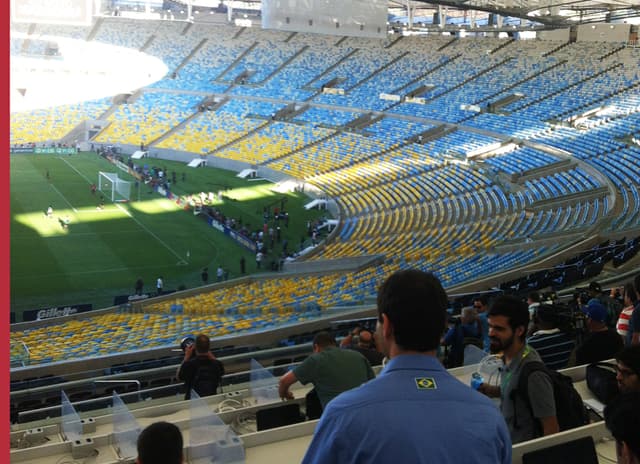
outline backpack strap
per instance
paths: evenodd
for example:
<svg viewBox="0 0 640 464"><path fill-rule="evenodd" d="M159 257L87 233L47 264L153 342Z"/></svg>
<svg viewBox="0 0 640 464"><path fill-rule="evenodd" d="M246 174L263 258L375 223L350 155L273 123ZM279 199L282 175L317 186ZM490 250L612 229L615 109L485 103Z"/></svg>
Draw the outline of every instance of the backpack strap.
<svg viewBox="0 0 640 464"><path fill-rule="evenodd" d="M529 376L534 372L541 371L546 373L546 368L543 362L539 361L529 361L522 366L516 388L511 390L511 400L513 401L514 411L514 427L518 429L517 416L518 418L516 397L519 396L525 401L532 416L533 416L533 410L528 393L528 384Z"/></svg>

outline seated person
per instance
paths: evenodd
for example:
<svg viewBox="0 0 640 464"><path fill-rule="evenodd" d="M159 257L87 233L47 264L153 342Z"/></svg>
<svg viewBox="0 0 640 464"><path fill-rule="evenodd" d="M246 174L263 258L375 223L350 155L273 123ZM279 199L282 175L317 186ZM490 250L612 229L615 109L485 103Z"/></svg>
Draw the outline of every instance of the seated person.
<svg viewBox="0 0 640 464"><path fill-rule="evenodd" d="M575 340L573 336L566 331L560 328L559 319L556 307L547 304L543 304L538 307L534 317L535 327L533 334L527 340L527 344L536 350L541 359L548 368L556 370L566 368L568 364L570 356L575 346Z"/></svg>
<svg viewBox="0 0 640 464"><path fill-rule="evenodd" d="M460 318L450 323L449 328L443 339L443 344L448 347L448 354L445 361L445 367L450 368L462 366L464 361L464 347L472 339L474 344L482 349L482 329L480 321L477 317L474 307L462 307Z"/></svg>
<svg viewBox="0 0 640 464"><path fill-rule="evenodd" d="M616 355L617 367L617 372L616 379L618 383L618 388L621 393L632 392L630 391L640 392L640 345L633 345L626 348Z"/></svg>
<svg viewBox="0 0 640 464"><path fill-rule="evenodd" d="M616 448L617 462L623 464L636 464L640 463L640 433L637 432L640 428L640 392L630 392L620 396L607 405L604 411L604 415L606 426L610 431L616 442Z"/></svg>
<svg viewBox="0 0 640 464"><path fill-rule="evenodd" d="M623 347L623 339L617 332L607 326L608 311L600 302L593 301L583 310L586 317L586 327L588 331L588 335L580 345L576 347L570 365L580 365L593 363L613 358Z"/></svg>
<svg viewBox="0 0 640 464"><path fill-rule="evenodd" d="M136 464L181 464L184 462L183 449L183 438L180 429L175 425L164 421L160 421L151 424L142 430L137 439L137 448L138 456L136 460Z"/></svg>

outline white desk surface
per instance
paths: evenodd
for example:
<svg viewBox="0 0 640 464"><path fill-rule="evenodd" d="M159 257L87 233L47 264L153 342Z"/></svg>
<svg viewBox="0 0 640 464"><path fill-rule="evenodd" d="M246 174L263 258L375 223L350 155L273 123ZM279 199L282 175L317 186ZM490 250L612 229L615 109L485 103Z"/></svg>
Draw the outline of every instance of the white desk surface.
<svg viewBox="0 0 640 464"><path fill-rule="evenodd" d="M303 423L291 426L289 430L284 430L267 434L263 432L251 433L241 436L245 442L246 464L268 464L297 463L301 461L311 440L315 424ZM615 443L609 437L603 422L537 440L514 446L513 464L520 464L523 452L548 446L581 436L590 435L595 439L600 464L616 463ZM64 462L74 462L70 455L70 443L63 443L59 434L50 434L48 444L31 449L26 452L12 449L11 462L28 462L32 464L58 464ZM189 425L190 411L186 404L173 404L162 407L152 407L134 414L138 423L142 428L158 420L164 420L178 424L183 432L185 445L189 443ZM117 452L110 441L114 425L109 421L97 421L96 430L91 436L96 436L95 447L97 454L77 461L86 464L113 464L118 462ZM575 370L575 386L584 399L593 396L587 387L579 370ZM468 386L474 367L462 367L450 372ZM309 387L293 390L297 398L303 398Z"/></svg>

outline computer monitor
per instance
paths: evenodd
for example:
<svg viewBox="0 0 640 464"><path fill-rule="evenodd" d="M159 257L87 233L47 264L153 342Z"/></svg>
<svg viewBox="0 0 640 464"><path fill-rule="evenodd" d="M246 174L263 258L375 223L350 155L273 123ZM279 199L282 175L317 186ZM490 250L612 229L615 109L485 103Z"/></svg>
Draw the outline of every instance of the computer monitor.
<svg viewBox="0 0 640 464"><path fill-rule="evenodd" d="M556 445L522 454L522 464L565 464L569 462L573 462L583 464L598 464L598 459L593 438L588 436Z"/></svg>
<svg viewBox="0 0 640 464"><path fill-rule="evenodd" d="M304 419L300 411L300 405L297 403L289 403L279 406L259 409L256 413L256 423L257 431L267 430L272 428L284 426L302 422Z"/></svg>

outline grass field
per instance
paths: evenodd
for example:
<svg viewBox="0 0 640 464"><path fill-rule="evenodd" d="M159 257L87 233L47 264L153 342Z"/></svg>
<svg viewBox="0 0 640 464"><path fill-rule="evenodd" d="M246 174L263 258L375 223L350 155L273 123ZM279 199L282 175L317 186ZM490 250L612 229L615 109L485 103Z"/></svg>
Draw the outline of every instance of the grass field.
<svg viewBox="0 0 640 464"><path fill-rule="evenodd" d="M200 273L206 265L209 269L209 282L215 281L216 268L220 265L228 269L230 278L240 275L239 261L241 254L245 256L247 273L257 272L254 255L211 227L201 218L177 206L174 202L162 197L143 184L137 189L132 185L131 201L127 203L112 203L107 199L104 209L99 210L100 192L92 195L90 185L98 182L98 171L117 172L122 179L129 177L95 152L71 155L12 155L10 163L11 193L11 284L11 308L19 322L23 310L73 304L92 303L94 308L112 306L114 296L133 294L135 280L143 278L145 292L155 292L156 277L163 276L165 289L192 288L201 285ZM288 228L282 227L283 236L290 244L289 249L298 247L302 237L306 236L306 222L327 213L316 210L307 211L302 207L309 199L301 193L278 193L272 190L274 184L264 181L250 181L237 178L233 172L207 168L189 168L183 163L143 158L138 164L156 165L177 174L178 182L172 186L173 193L177 195L220 190L224 186L229 197L216 202L216 206L226 215L243 221L254 229L262 228L264 207L280 206L284 198L290 219ZM68 228L64 228L58 219L67 216L70 221ZM45 212L50 204L53 209L53 218L47 218ZM183 171L187 180L181 182ZM277 244L274 252L281 252Z"/></svg>

